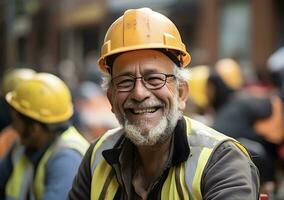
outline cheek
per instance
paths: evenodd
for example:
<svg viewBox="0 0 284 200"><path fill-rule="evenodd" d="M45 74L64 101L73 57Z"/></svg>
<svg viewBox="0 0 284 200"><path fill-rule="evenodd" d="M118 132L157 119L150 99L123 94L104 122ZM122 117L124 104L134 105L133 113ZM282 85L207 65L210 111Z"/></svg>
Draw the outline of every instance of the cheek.
<svg viewBox="0 0 284 200"><path fill-rule="evenodd" d="M14 119L12 122L12 127L19 133L23 132L23 124L19 122L19 121Z"/></svg>
<svg viewBox="0 0 284 200"><path fill-rule="evenodd" d="M126 95L122 93L118 93L118 94L113 93L113 96L111 97L112 101L111 103L112 107L112 111L115 113L119 113L123 111L123 103L126 101L127 97Z"/></svg>
<svg viewBox="0 0 284 200"><path fill-rule="evenodd" d="M173 107L174 102L178 95L178 91L176 87L172 86L173 87L168 86L164 88L167 90L162 90L159 92L158 92L156 96L161 100L164 102L166 107L169 108ZM178 105L179 107L179 102Z"/></svg>
<svg viewBox="0 0 284 200"><path fill-rule="evenodd" d="M23 124L16 113L17 112L12 111L11 113L12 121L12 126L16 131L20 133L21 131L22 133L23 128Z"/></svg>
<svg viewBox="0 0 284 200"><path fill-rule="evenodd" d="M21 129L18 127L20 126L18 126L14 123L11 124L14 130L19 134L21 133Z"/></svg>

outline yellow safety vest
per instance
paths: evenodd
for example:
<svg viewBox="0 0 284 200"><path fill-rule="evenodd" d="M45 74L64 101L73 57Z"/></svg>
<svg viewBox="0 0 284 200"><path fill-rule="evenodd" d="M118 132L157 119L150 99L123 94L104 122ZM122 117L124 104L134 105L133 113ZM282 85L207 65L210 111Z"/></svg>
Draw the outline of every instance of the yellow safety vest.
<svg viewBox="0 0 284 200"><path fill-rule="evenodd" d="M212 153L219 145L225 141L233 141L248 157L249 155L246 149L234 139L224 135L196 121L184 116L186 121L187 137L191 154L187 161L183 162L176 166L171 167L162 188L161 199L202 199L201 188L201 180L204 168ZM98 140L93 150L91 162L92 179L91 188L91 200L104 199L108 200L113 199L119 186L111 166L106 161L101 154L104 150L112 148L123 134L122 129L115 129L107 132Z"/></svg>
<svg viewBox="0 0 284 200"><path fill-rule="evenodd" d="M13 170L11 175L6 185L6 200L18 200L25 199L28 192L29 192L33 199L38 200L42 198L44 191L45 167L48 161L53 154L59 151L64 148L70 148L75 150L79 152L83 156L89 146L88 142L84 137L80 135L74 127L70 127L63 133L55 143L50 146L44 154L39 162L35 175L35 176L33 181L34 168L24 153L24 147L20 144L13 150L12 154Z"/></svg>

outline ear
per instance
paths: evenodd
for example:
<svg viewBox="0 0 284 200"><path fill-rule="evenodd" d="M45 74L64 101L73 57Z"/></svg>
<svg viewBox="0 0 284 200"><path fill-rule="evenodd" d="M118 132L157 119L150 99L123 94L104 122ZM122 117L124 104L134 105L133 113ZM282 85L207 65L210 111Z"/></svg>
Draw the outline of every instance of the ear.
<svg viewBox="0 0 284 200"><path fill-rule="evenodd" d="M34 133L35 131L36 133L44 131L43 130L43 129L42 125L36 122L32 124L31 124L30 128L32 128Z"/></svg>
<svg viewBox="0 0 284 200"><path fill-rule="evenodd" d="M184 110L186 106L186 102L188 98L189 90L187 82L184 82L180 83L178 90L179 92L179 103L178 107L180 111L183 111Z"/></svg>
<svg viewBox="0 0 284 200"><path fill-rule="evenodd" d="M27 125L27 129L30 131L26 132L29 134L25 136L28 136L26 137L34 138L43 137L48 135L45 133L43 128L42 125L37 122L33 122Z"/></svg>

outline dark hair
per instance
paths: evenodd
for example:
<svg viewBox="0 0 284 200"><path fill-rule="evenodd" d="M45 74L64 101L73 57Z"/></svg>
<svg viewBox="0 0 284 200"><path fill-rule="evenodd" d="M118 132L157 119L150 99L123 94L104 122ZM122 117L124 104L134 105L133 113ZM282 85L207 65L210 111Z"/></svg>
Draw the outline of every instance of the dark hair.
<svg viewBox="0 0 284 200"><path fill-rule="evenodd" d="M231 96L233 94L234 90L228 87L217 73L213 71L211 71L210 75L207 82L208 84L212 84L215 90L215 93L211 103L214 108L215 109L217 110L226 103Z"/></svg>
<svg viewBox="0 0 284 200"><path fill-rule="evenodd" d="M276 87L280 89L284 89L284 70L281 71L273 72L270 73L271 79L272 84Z"/></svg>
<svg viewBox="0 0 284 200"><path fill-rule="evenodd" d="M282 88L280 91L279 89L276 93L276 94L281 100L284 105L284 91Z"/></svg>
<svg viewBox="0 0 284 200"><path fill-rule="evenodd" d="M35 120L21 113L14 109L13 109L19 116L22 121L26 124L28 125L36 123L41 125L46 131L51 132L56 134L60 134L64 132L65 130L71 126L71 124L70 120L64 121L64 122L49 124L43 123L37 120Z"/></svg>

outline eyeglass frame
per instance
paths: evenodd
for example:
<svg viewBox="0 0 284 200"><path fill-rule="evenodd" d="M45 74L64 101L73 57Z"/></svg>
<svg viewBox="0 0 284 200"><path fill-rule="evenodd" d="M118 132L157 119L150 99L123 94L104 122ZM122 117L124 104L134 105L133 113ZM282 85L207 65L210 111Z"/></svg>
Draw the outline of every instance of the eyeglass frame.
<svg viewBox="0 0 284 200"><path fill-rule="evenodd" d="M137 77L131 74L121 75L119 75L111 79L111 83L118 92L130 92L134 89L136 84L136 80L141 79L142 81L143 86L147 89L152 90L157 90L162 88L163 87L164 87L168 80L168 78L172 78L171 77L175 79L177 78L176 75L172 74L158 73L150 73ZM145 76L149 76L154 75L157 74L165 76L163 77L165 78L160 80L163 80L163 84L162 84L157 87L150 87L148 86L153 86L145 80ZM131 89L126 89L120 88L119 90L119 87L117 85L121 83L114 84L114 80L120 77L127 77L131 78L132 84L132 86L128 88L130 88Z"/></svg>

